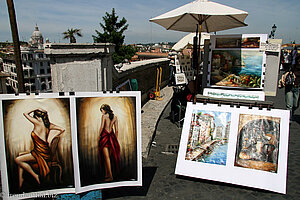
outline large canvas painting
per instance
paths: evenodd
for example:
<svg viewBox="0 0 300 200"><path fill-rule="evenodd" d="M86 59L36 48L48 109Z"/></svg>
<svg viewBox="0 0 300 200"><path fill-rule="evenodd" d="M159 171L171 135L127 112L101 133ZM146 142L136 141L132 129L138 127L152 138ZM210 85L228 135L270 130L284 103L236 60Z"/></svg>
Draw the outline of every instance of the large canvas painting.
<svg viewBox="0 0 300 200"><path fill-rule="evenodd" d="M263 52L258 51L236 50L213 50L212 54L211 75L210 81L211 85L222 86L234 87L251 88L261 88L262 79L263 59Z"/></svg>
<svg viewBox="0 0 300 200"><path fill-rule="evenodd" d="M33 193L45 195L42 191L49 191L54 190L58 193L63 192L74 192L75 187L74 182L72 152L70 113L70 105L69 98L40 98L36 99L12 99L2 100L3 137L5 157L5 163L2 158L1 165L6 164L6 170L2 172L2 176L6 177L7 182L3 182L4 190L8 192L11 196L26 193L30 194ZM51 191L46 194L51 194Z"/></svg>
<svg viewBox="0 0 300 200"><path fill-rule="evenodd" d="M125 182L137 184L138 179L138 158L139 152L137 144L138 136L138 120L137 113L139 113L137 106L139 104L138 99L134 96L107 96L103 97L76 98L77 116L78 159L80 171L79 188L83 191L95 186L103 188L113 185L117 185Z"/></svg>
<svg viewBox="0 0 300 200"><path fill-rule="evenodd" d="M136 91L127 92L101 93L92 93L79 92L74 95L53 93L33 95L15 94L0 95L0 126L1 132L0 139L1 173L3 198L24 198L47 197L51 198L58 194L65 193L79 193L91 190L124 186L140 186L142 182L141 137L141 105L140 92Z"/></svg>
<svg viewBox="0 0 300 200"><path fill-rule="evenodd" d="M175 174L192 177L235 184L250 187L259 188L285 194L286 189L287 156L288 148L289 118L289 112L286 110L273 109L269 110L254 108L238 107L231 107L228 105L206 104L198 103L194 104L189 102L187 106L176 166Z"/></svg>
<svg viewBox="0 0 300 200"><path fill-rule="evenodd" d="M211 37L211 49L209 58L210 60L208 68L208 86L219 87L241 88L245 89L250 88L261 89L265 86L263 84L266 59L265 52L260 50L260 43L266 41L266 34L243 34L241 35L216 35Z"/></svg>

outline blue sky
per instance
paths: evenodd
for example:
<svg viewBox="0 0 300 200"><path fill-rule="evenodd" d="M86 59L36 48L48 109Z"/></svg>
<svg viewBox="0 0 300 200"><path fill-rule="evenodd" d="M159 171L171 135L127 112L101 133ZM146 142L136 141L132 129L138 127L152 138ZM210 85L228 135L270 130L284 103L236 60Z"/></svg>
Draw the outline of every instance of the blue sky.
<svg viewBox="0 0 300 200"><path fill-rule="evenodd" d="M62 39L62 33L69 28L78 28L82 29L83 38L77 38L77 42L93 42L92 35L94 35L96 30L102 31L99 25L106 11L111 13L112 8L115 8L116 13L120 18L125 17L129 26L128 30L125 33L125 43L129 44L134 43L163 42L176 42L182 37L188 33L166 30L162 27L149 21L150 18L155 17L192 1L190 0L14 0L15 7L18 24L19 36L20 40L28 41L33 31L36 23L45 38L49 38L51 42L69 42ZM300 42L300 25L299 20L300 0L213 0L216 2L249 12L245 22L249 25L246 27L233 29L226 31L217 32L217 34L250 33L259 34L264 33L269 34L274 23L278 27L274 37L278 38L282 38L284 43L292 41ZM6 0L0 0L0 41L11 41L11 31L10 27Z"/></svg>

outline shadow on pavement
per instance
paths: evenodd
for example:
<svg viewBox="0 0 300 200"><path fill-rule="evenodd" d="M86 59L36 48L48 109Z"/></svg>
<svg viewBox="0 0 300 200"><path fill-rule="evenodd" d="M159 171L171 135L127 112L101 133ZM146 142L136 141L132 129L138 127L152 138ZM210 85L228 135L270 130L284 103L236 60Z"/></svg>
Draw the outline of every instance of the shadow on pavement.
<svg viewBox="0 0 300 200"><path fill-rule="evenodd" d="M294 121L298 123L299 125L300 123L300 115L295 114L292 119L292 121Z"/></svg>
<svg viewBox="0 0 300 200"><path fill-rule="evenodd" d="M261 189L249 187L240 185L236 185L232 183L228 183L222 182L214 181L203 179L202 179L191 177L184 176L180 175L176 175L176 178L190 181L195 182L199 182L211 185L216 185L224 187L231 187L236 189L236 188L248 190L267 193L273 194L274 192L269 191Z"/></svg>
<svg viewBox="0 0 300 200"><path fill-rule="evenodd" d="M152 181L157 169L157 167L143 167L142 172L143 170L142 181L142 186L132 187L123 187L115 188L103 189L102 192L102 198L104 199L108 199L121 197L132 196L146 196L147 194Z"/></svg>

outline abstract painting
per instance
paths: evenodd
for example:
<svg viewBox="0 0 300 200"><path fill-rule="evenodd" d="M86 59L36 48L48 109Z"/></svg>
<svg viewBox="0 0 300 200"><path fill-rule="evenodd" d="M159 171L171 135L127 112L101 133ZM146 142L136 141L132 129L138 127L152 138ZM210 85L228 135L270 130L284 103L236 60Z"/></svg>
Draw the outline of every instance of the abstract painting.
<svg viewBox="0 0 300 200"><path fill-rule="evenodd" d="M235 159L235 166L237 166L254 169L272 172L276 173L278 165L278 160L280 125L280 118L276 117L263 116L257 115L253 115L241 114L239 118L238 136L237 143L237 147Z"/></svg>

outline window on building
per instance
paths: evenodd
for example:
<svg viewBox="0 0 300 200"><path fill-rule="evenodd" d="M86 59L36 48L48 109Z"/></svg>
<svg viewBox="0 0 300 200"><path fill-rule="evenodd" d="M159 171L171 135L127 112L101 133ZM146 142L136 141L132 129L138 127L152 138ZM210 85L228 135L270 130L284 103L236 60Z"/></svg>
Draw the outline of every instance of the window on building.
<svg viewBox="0 0 300 200"><path fill-rule="evenodd" d="M40 69L40 74L45 74L45 70L44 69Z"/></svg>
<svg viewBox="0 0 300 200"><path fill-rule="evenodd" d="M46 84L44 82L41 86L42 91L43 90L46 90Z"/></svg>
<svg viewBox="0 0 300 200"><path fill-rule="evenodd" d="M47 62L47 64L50 68L50 62Z"/></svg>
<svg viewBox="0 0 300 200"><path fill-rule="evenodd" d="M32 69L29 70L30 76L34 76L34 70Z"/></svg>
<svg viewBox="0 0 300 200"><path fill-rule="evenodd" d="M33 60L33 55L32 54L28 54L28 60Z"/></svg>
<svg viewBox="0 0 300 200"><path fill-rule="evenodd" d="M24 70L23 73L24 71L24 77L28 77L29 73L28 70Z"/></svg>
<svg viewBox="0 0 300 200"><path fill-rule="evenodd" d="M38 58L43 58L43 54L38 54Z"/></svg>
<svg viewBox="0 0 300 200"><path fill-rule="evenodd" d="M51 69L49 67L47 70L47 74L51 74Z"/></svg>
<svg viewBox="0 0 300 200"><path fill-rule="evenodd" d="M45 78L41 78L41 82L45 82L46 79Z"/></svg>
<svg viewBox="0 0 300 200"><path fill-rule="evenodd" d="M25 86L25 90L26 92L30 92L30 86Z"/></svg>
<svg viewBox="0 0 300 200"><path fill-rule="evenodd" d="M29 66L32 67L32 63L30 61Z"/></svg>
<svg viewBox="0 0 300 200"><path fill-rule="evenodd" d="M43 62L40 62L40 66L43 66Z"/></svg>

